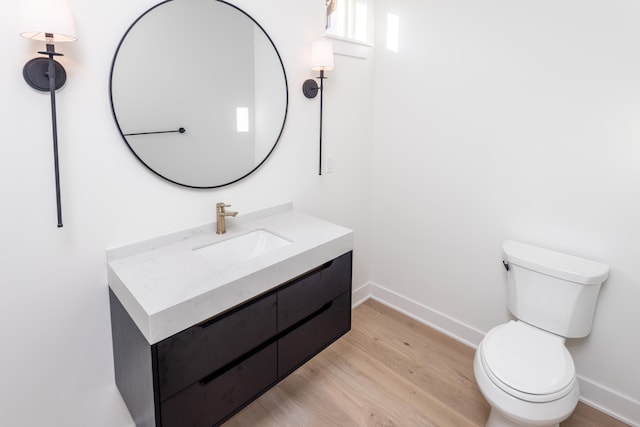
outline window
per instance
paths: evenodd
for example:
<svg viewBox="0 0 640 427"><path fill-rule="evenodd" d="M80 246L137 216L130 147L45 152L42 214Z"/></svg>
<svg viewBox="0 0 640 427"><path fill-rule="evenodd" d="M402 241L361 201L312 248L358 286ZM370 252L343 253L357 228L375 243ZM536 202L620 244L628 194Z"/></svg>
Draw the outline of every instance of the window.
<svg viewBox="0 0 640 427"><path fill-rule="evenodd" d="M370 0L326 0L327 6L327 14L326 33L333 36L367 44L372 44L373 38L373 2Z"/></svg>

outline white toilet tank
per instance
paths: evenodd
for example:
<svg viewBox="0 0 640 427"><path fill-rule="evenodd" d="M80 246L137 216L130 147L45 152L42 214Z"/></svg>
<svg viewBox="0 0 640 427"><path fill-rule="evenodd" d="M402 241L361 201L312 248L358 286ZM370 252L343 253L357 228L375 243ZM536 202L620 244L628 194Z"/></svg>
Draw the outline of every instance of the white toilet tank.
<svg viewBox="0 0 640 427"><path fill-rule="evenodd" d="M577 338L586 336L591 332L593 316L601 284L608 278L609 267L601 263L513 241L505 241L503 245L503 255L505 263L508 267L508 308L516 318L539 328L567 338Z"/></svg>

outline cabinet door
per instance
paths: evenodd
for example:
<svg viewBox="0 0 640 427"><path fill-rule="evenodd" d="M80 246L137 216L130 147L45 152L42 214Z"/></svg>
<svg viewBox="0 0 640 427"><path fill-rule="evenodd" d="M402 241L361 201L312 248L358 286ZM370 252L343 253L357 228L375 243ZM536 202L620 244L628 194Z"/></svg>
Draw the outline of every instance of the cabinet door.
<svg viewBox="0 0 640 427"><path fill-rule="evenodd" d="M161 404L162 427L210 427L219 423L234 413L277 381L276 365L277 361L277 345L273 343L216 377L198 382Z"/></svg>
<svg viewBox="0 0 640 427"><path fill-rule="evenodd" d="M340 295L351 290L351 276L352 254L349 252L298 278L278 292L278 332L283 331L309 316Z"/></svg>
<svg viewBox="0 0 640 427"><path fill-rule="evenodd" d="M157 360L160 400L164 401L173 395L248 353L273 337L276 333L276 295L270 295L231 312L202 323L177 334L157 344Z"/></svg>
<svg viewBox="0 0 640 427"><path fill-rule="evenodd" d="M283 337L278 342L278 376L283 377L301 365L345 333L350 329L351 321L351 292L347 292L338 298L325 305L316 315Z"/></svg>

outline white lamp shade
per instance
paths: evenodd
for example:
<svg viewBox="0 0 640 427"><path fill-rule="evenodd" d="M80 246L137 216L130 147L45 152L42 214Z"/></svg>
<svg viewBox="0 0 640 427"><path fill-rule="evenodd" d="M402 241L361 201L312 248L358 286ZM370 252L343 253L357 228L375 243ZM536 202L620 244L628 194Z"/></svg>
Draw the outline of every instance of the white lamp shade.
<svg viewBox="0 0 640 427"><path fill-rule="evenodd" d="M42 41L65 42L71 42L77 39L76 31L71 11L68 0L21 0L22 8L22 26L23 30L19 34L26 38ZM53 34L53 40L47 38L45 34Z"/></svg>
<svg viewBox="0 0 640 427"><path fill-rule="evenodd" d="M311 53L311 70L317 71L321 70L328 71L334 69L334 60L332 44L329 40L319 40L313 43Z"/></svg>

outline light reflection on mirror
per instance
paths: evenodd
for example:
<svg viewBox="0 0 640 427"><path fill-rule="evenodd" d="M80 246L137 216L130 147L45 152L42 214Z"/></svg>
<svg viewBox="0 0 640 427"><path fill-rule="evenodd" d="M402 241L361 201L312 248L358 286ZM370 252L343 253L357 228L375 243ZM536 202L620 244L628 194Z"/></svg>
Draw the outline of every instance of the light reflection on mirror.
<svg viewBox="0 0 640 427"><path fill-rule="evenodd" d="M249 132L249 109L246 107L238 107L236 110L236 120L237 132Z"/></svg>

